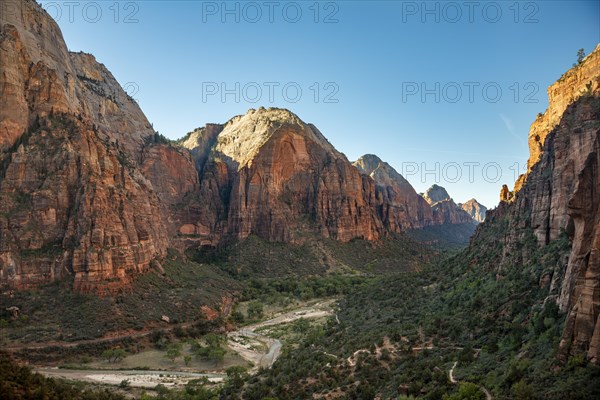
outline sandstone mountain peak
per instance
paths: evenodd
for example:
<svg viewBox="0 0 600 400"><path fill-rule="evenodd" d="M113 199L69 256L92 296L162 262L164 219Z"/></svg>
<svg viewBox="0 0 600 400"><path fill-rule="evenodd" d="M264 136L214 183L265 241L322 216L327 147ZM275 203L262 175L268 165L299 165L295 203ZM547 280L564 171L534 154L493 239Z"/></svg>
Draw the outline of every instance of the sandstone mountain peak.
<svg viewBox="0 0 600 400"><path fill-rule="evenodd" d="M222 125L213 125L212 135L215 141L215 150L229 166L239 169L250 164L264 145L273 137L292 131L296 134L319 145L336 157L343 157L313 125L304 123L297 115L286 109L261 107L257 109L251 109L245 114L234 117ZM197 149L202 142L207 139L206 135L211 135L206 128L197 130L181 141L182 146L191 150ZM215 136L214 129L220 130Z"/></svg>
<svg viewBox="0 0 600 400"><path fill-rule="evenodd" d="M191 133L178 142L192 153L200 178L200 192L204 200L195 223L184 226L181 231L198 235L208 244L234 238L245 238L252 234L271 240L282 241L295 241L295 232L311 231L344 241L357 237L373 240L385 234L386 228L377 214L373 180L363 176L349 162L344 155L336 150L314 125L305 123L289 110L274 108L261 108L234 117L223 125L210 124Z"/></svg>
<svg viewBox="0 0 600 400"><path fill-rule="evenodd" d="M464 203L459 203L458 206L468 213L474 220L480 223L484 221L487 210L487 208L478 202L476 199L473 198Z"/></svg>
<svg viewBox="0 0 600 400"><path fill-rule="evenodd" d="M370 174L384 162L376 155L372 154L365 154L360 157L355 163L357 166L363 169L364 173Z"/></svg>
<svg viewBox="0 0 600 400"><path fill-rule="evenodd" d="M392 167L387 163L382 161L378 156L371 154L365 154L352 164L362 173L375 181L377 197L384 203L383 214L384 222L394 230L402 230L418 228L436 224L430 207L416 192L407 180Z"/></svg>
<svg viewBox="0 0 600 400"><path fill-rule="evenodd" d="M431 205L441 201L448 200L452 200L446 189L434 183L423 195L426 201Z"/></svg>
<svg viewBox="0 0 600 400"><path fill-rule="evenodd" d="M414 190L408 181L392 167L388 163L381 160L378 156L371 154L367 154L362 156L352 164L356 167L363 173L370 176L378 183L384 183L389 184L393 181L395 183L407 188L410 187L414 192Z"/></svg>
<svg viewBox="0 0 600 400"><path fill-rule="evenodd" d="M421 195L432 208L434 217L437 221L441 221L445 224L473 223L477 222L470 214L455 203L446 190L446 189L434 183L425 193Z"/></svg>

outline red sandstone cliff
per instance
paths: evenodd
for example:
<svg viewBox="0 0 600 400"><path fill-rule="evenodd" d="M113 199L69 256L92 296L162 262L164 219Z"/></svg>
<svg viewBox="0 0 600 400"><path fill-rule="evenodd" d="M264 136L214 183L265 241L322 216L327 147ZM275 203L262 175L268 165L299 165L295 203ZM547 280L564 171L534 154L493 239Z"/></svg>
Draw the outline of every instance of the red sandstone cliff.
<svg viewBox="0 0 600 400"><path fill-rule="evenodd" d="M509 234L501 239L505 245L505 253L510 251L511 245L519 240L525 227L532 229L540 246L545 246L560 236L561 232L566 232L572 243L571 255L562 262L560 269L554 272L552 286L556 288L555 297L562 311L567 312L567 320L561 343L561 354L584 351L595 363L600 361L600 233L600 45L581 64L571 69L549 88L549 106L547 111L536 119L530 133L530 161L529 172L517 182L515 194L505 186L502 191L500 207L492 212L492 219L507 218L509 222ZM472 243L477 246L477 236Z"/></svg>
<svg viewBox="0 0 600 400"><path fill-rule="evenodd" d="M128 97L107 69L90 55L68 52L58 26L35 1L25 0L11 3L3 11L0 22L0 140L1 175L0 189L0 281L17 288L26 288L69 275L74 277L74 289L84 291L111 292L125 286L135 274L148 269L152 261L163 256L169 244L162 203L157 194L161 195L168 204L194 186L195 174L180 175L182 164L194 170L191 158L185 154L153 147L154 132L135 101ZM152 177L155 169L168 170L170 165L172 174L162 174L159 190L141 171ZM160 160L162 167L155 167L152 160ZM168 152L169 163L162 162ZM141 168L142 157L146 164Z"/></svg>
<svg viewBox="0 0 600 400"><path fill-rule="evenodd" d="M376 186L376 194L382 210L382 220L391 231L402 231L420 228L435 224L433 212L430 206L414 189L407 180L388 164L384 162L376 156L371 154L360 157L354 164L362 173L373 178Z"/></svg>
<svg viewBox="0 0 600 400"><path fill-rule="evenodd" d="M433 224L437 225L448 224L457 224L474 223L476 222L472 216L455 203L447 192L445 188L434 184L423 194L423 197L432 208L433 216Z"/></svg>
<svg viewBox="0 0 600 400"><path fill-rule="evenodd" d="M126 94L109 71L90 54L69 53L57 24L34 0L12 1L0 17L0 283L23 289L70 276L75 290L109 294L127 287L134 277L165 257L168 247L219 245L255 235L271 241L297 242L312 234L345 242L357 237L377 241L392 232L447 222L462 222L430 207L387 163L373 168L365 163L357 169L325 139L315 126L303 122L288 110L259 108L221 125L211 124L192 133L176 147L156 134L135 101Z"/></svg>
<svg viewBox="0 0 600 400"><path fill-rule="evenodd" d="M379 239L386 232L377 211L377 203L373 180L363 175L349 163L345 156L337 151L314 126L306 124L288 110L260 108L234 118L222 126L211 126L195 131L181 143L195 155L200 172L200 190L206 201L199 220L192 233L212 236L208 239L231 237L241 239L253 234L272 241L298 241L306 231L343 241L360 237L369 240Z"/></svg>

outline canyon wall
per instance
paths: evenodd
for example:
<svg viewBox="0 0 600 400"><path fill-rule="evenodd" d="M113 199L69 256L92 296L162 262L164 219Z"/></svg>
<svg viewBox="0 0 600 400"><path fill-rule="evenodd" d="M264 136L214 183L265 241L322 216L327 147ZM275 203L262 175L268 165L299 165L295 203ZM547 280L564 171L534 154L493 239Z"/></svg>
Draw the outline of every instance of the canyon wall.
<svg viewBox="0 0 600 400"><path fill-rule="evenodd" d="M0 23L0 154L2 162L0 173L0 281L16 288L27 288L72 275L75 290L108 293L127 287L133 276L150 268L151 264L165 255L169 242L166 217L160 196L167 198L167 192L192 190L196 179L191 158L182 152L153 148L154 131L135 101L126 94L109 71L91 55L68 52L58 26L34 0L4 3ZM144 156L146 172L154 171L150 160L170 158L171 173L161 173L159 190L143 175L141 165ZM192 173L180 175L187 167Z"/></svg>
<svg viewBox="0 0 600 400"><path fill-rule="evenodd" d="M572 249L568 259L562 260L561 267L552 273L552 287L556 287L554 299L563 312L567 313L567 320L560 347L561 355L585 351L589 359L600 362L600 260L599 256L600 230L600 52L600 45L580 64L571 69L549 88L549 106L547 111L536 119L530 133L530 159L529 172L517 182L517 190L511 193L505 185L501 193L501 204L492 214L492 225L503 218L508 221L508 232L505 237L499 238L505 245L505 255L509 254L513 244L523 239L524 229L531 229L539 245L546 246L564 235L568 236L572 244ZM477 245L477 236L472 240L472 245Z"/></svg>

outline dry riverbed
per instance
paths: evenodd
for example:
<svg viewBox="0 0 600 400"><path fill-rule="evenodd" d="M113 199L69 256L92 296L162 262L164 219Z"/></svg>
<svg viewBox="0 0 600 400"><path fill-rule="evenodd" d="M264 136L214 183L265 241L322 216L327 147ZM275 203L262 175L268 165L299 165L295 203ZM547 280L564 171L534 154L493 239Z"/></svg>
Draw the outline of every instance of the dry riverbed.
<svg viewBox="0 0 600 400"><path fill-rule="evenodd" d="M241 358L250 362L254 365L252 372L261 367L270 367L280 355L282 342L255 331L260 328L286 324L302 318L313 319L325 317L333 314L336 299L329 299L282 313L264 321L249 325L228 334L228 346L230 350L238 354ZM151 389L160 384L169 387L178 387L186 385L190 380L205 378L214 383L222 382L226 375L222 371L208 372L194 372L174 370L133 370L95 369L61 369L54 367L40 367L35 370L45 376L85 382L118 386L126 381L128 386L139 388Z"/></svg>
<svg viewBox="0 0 600 400"><path fill-rule="evenodd" d="M147 388L153 388L160 384L168 387L183 386L191 380L198 379L205 377L211 382L216 383L220 382L224 379L225 375L216 373L193 373L174 371L150 371L128 370L76 370L53 368L40 368L35 371L46 376L71 380L112 385L119 385L124 381L128 381L128 385L132 387Z"/></svg>

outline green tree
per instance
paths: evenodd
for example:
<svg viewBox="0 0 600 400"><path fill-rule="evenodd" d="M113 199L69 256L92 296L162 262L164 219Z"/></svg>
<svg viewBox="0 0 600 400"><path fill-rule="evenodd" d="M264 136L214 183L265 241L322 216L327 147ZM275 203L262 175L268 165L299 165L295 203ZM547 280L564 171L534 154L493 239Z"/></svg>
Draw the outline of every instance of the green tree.
<svg viewBox="0 0 600 400"><path fill-rule="evenodd" d="M104 351L103 351L101 355L101 357L107 361L107 362L111 362L113 353L113 351L112 349L108 349Z"/></svg>
<svg viewBox="0 0 600 400"><path fill-rule="evenodd" d="M444 396L444 400L485 400L485 395L481 389L475 384L468 382L461 382L458 392L450 396Z"/></svg>
<svg viewBox="0 0 600 400"><path fill-rule="evenodd" d="M533 387L522 380L514 384L512 388L513 394L515 400L534 400L535 396Z"/></svg>
<svg viewBox="0 0 600 400"><path fill-rule="evenodd" d="M234 310L231 315L231 317L232 321L238 324L239 324L243 323L245 319L243 314L238 310Z"/></svg>
<svg viewBox="0 0 600 400"><path fill-rule="evenodd" d="M585 57L585 52L583 48L582 48L578 50L577 55L577 63L573 63L573 67L575 67L582 64Z"/></svg>
<svg viewBox="0 0 600 400"><path fill-rule="evenodd" d="M219 346L217 347L208 347L208 349L206 353L206 358L210 360L211 360L217 364L223 361L226 353L226 350Z"/></svg>
<svg viewBox="0 0 600 400"><path fill-rule="evenodd" d="M297 320L292 324L292 328L294 332L303 333L307 333L310 329L310 324L308 320L304 318L301 318Z"/></svg>
<svg viewBox="0 0 600 400"><path fill-rule="evenodd" d="M123 349L118 348L116 349L108 349L103 352L101 356L108 362L111 363L116 363L121 361L127 356L127 352Z"/></svg>
<svg viewBox="0 0 600 400"><path fill-rule="evenodd" d="M262 303L257 301L255 301L248 304L248 317L252 319L259 319L263 317L264 307Z"/></svg>
<svg viewBox="0 0 600 400"><path fill-rule="evenodd" d="M225 341L224 337L217 335L213 333L209 333L203 338L206 344L205 346L194 346L195 348L194 352L199 358L208 359L214 361L216 365L223 360L226 353L226 349L223 349L222 345Z"/></svg>
<svg viewBox="0 0 600 400"><path fill-rule="evenodd" d="M122 361L127 355L127 352L123 349L118 348L120 349L114 349L113 359L115 363L118 362Z"/></svg>
<svg viewBox="0 0 600 400"><path fill-rule="evenodd" d="M583 61L585 57L585 52L583 48L582 48L578 50L577 55L577 65L582 64Z"/></svg>
<svg viewBox="0 0 600 400"><path fill-rule="evenodd" d="M174 343L168 346L165 356L165 357L170 359L172 363L174 363L176 358L177 358L181 355L181 351L182 347L181 343Z"/></svg>
<svg viewBox="0 0 600 400"><path fill-rule="evenodd" d="M233 366L226 369L226 373L228 378L228 384L236 388L242 387L248 375L246 372L246 368L242 366Z"/></svg>

